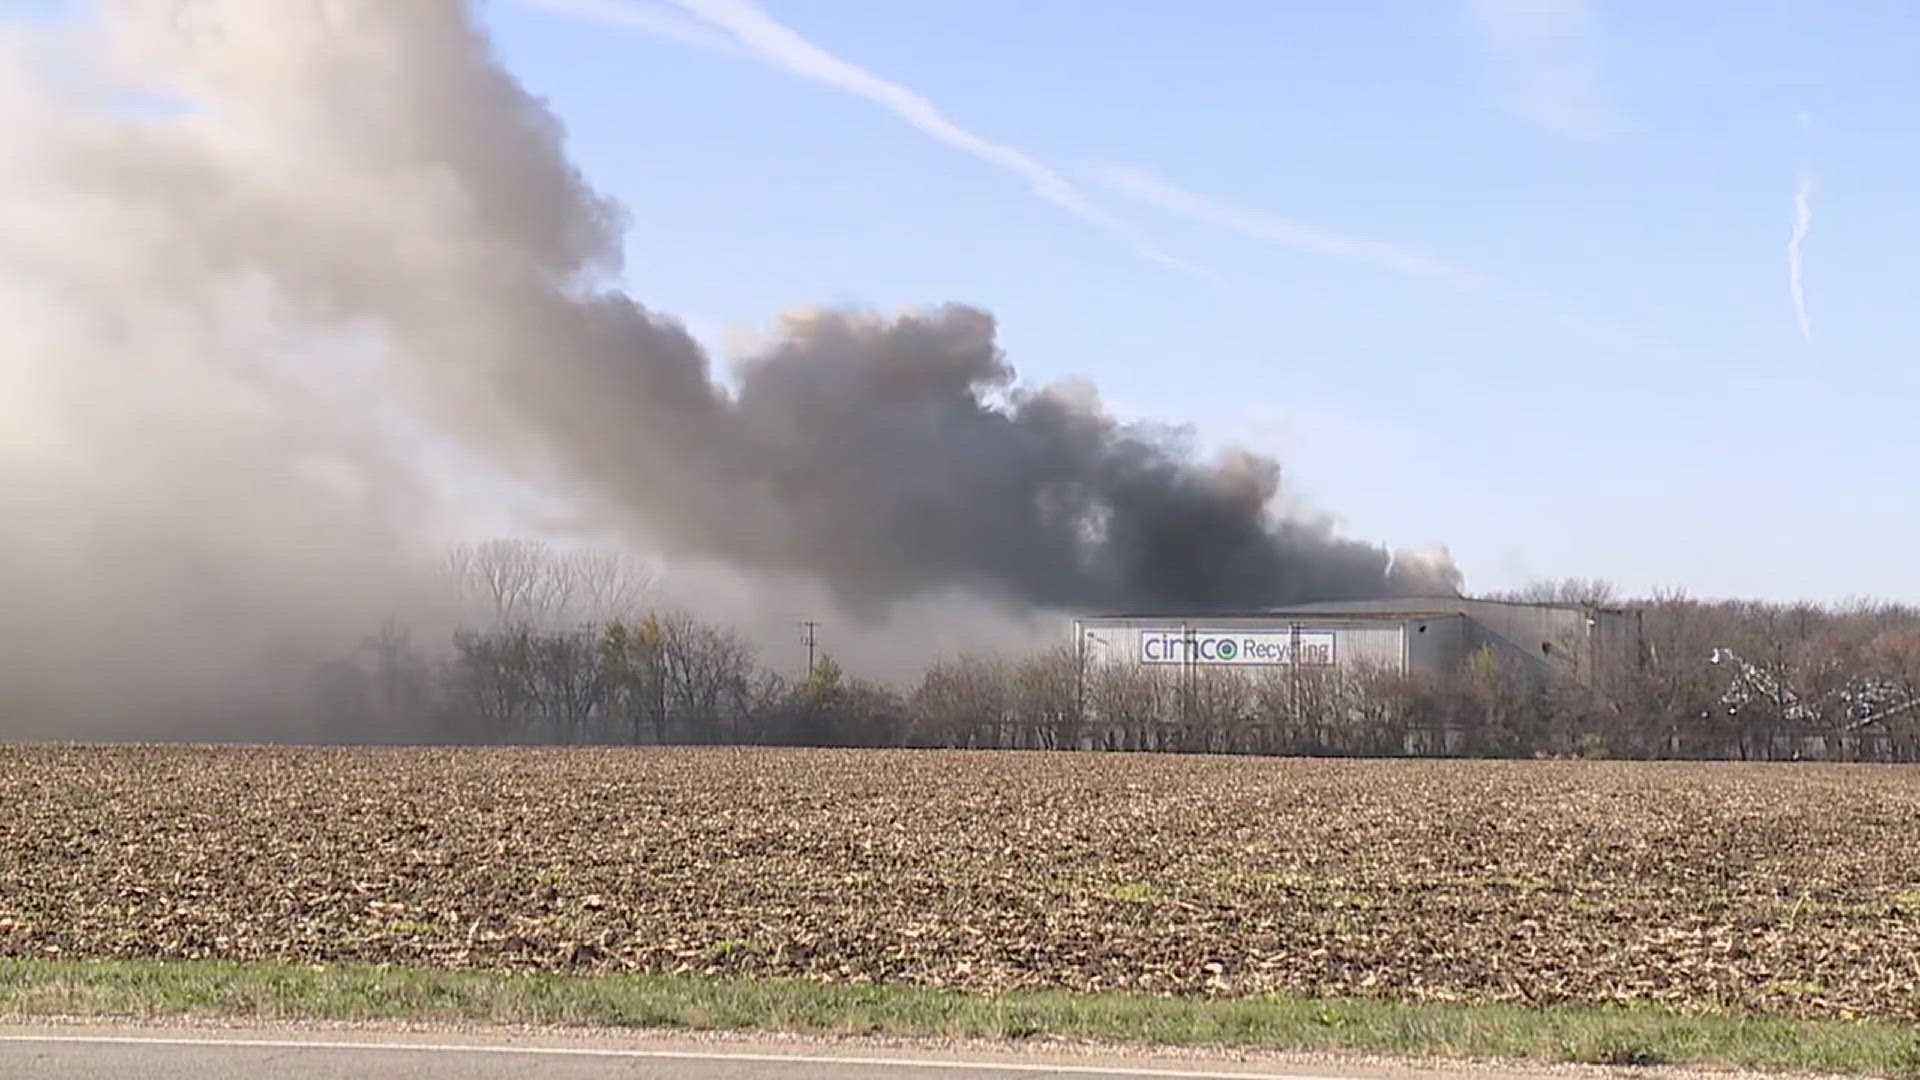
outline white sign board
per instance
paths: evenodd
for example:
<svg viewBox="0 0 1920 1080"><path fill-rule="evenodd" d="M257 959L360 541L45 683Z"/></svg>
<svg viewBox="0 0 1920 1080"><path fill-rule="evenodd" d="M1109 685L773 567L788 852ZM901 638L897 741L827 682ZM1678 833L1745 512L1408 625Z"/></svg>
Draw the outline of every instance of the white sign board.
<svg viewBox="0 0 1920 1080"><path fill-rule="evenodd" d="M1180 664L1254 666L1329 666L1335 664L1335 634L1330 631L1242 631L1174 630L1141 630L1139 659L1142 664Z"/></svg>

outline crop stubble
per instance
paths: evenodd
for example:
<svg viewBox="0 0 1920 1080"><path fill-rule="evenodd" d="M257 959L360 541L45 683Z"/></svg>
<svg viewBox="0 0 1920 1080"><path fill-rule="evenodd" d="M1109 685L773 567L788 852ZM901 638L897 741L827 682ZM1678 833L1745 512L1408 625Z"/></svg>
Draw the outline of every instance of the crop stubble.
<svg viewBox="0 0 1920 1080"><path fill-rule="evenodd" d="M988 991L1019 987L1247 996L1276 992L1428 1000L1659 1004L1804 1016L1920 1019L1920 772L1878 767L1290 760L1113 755L847 751L117 747L0 747L0 955L260 959L595 972L628 970L894 983Z"/></svg>

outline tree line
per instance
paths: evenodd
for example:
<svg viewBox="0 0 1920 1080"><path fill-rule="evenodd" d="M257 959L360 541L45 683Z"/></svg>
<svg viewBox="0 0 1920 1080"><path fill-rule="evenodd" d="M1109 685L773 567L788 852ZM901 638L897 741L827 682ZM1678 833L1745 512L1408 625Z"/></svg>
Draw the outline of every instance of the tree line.
<svg viewBox="0 0 1920 1080"><path fill-rule="evenodd" d="M1387 756L1920 760L1920 610L1866 602L1835 606L1701 601L1670 592L1631 604L1643 627L1640 653L1606 680L1541 684L1500 654L1484 651L1450 676L1415 676L1388 670L1176 667L1092 663L1069 644L1025 656L968 656L935 661L911 685L889 686L849 676L830 656L793 678L767 668L740 634L683 610L650 607L650 580L635 564L602 553L562 554L530 542L498 541L458 550L449 562L476 615L442 649L424 649L398 624L385 625L354 654L320 670L317 699L327 733L344 741L414 740L565 743L889 746ZM1618 602L1605 582L1567 581L1538 586L1503 599L1608 605Z"/></svg>

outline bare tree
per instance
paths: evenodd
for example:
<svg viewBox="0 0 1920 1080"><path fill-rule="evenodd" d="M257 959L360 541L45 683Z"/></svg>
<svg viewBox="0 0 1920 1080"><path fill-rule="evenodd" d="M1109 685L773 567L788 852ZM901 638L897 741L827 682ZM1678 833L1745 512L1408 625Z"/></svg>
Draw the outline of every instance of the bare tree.
<svg viewBox="0 0 1920 1080"><path fill-rule="evenodd" d="M448 567L456 586L465 597L476 599L488 608L495 626L534 622L550 591L549 579L552 560L550 549L538 541L514 539L495 539L473 544L460 545L449 552Z"/></svg>
<svg viewBox="0 0 1920 1080"><path fill-rule="evenodd" d="M589 734L589 727L600 711L608 689L598 651L598 639L588 631L562 631L530 635L530 686L535 704L548 729L566 741L583 741Z"/></svg>
<svg viewBox="0 0 1920 1080"><path fill-rule="evenodd" d="M460 630L453 636L457 656L448 679L455 709L478 720L486 737L510 739L521 734L522 725L535 701L532 673L532 634L526 627L508 627L490 631Z"/></svg>
<svg viewBox="0 0 1920 1080"><path fill-rule="evenodd" d="M1081 731L1081 654L1071 646L1058 646L1018 663L1011 673L1017 720L1024 734L1018 740L1017 745L1049 749L1073 749L1079 747Z"/></svg>
<svg viewBox="0 0 1920 1080"><path fill-rule="evenodd" d="M663 669L668 700L685 728L697 742L719 742L729 737L747 703L755 665L752 651L734 631L700 622L685 612L675 612L661 619Z"/></svg>
<svg viewBox="0 0 1920 1080"><path fill-rule="evenodd" d="M768 742L783 706L792 693L792 687L786 678L777 671L764 669L757 672L748 687L743 709L739 720L735 742L742 745L758 745Z"/></svg>
<svg viewBox="0 0 1920 1080"><path fill-rule="evenodd" d="M1379 665L1362 665L1338 672L1340 710L1348 718L1353 735L1352 749L1358 753L1381 756L1407 753L1408 733L1404 712L1395 694L1403 677L1392 668Z"/></svg>
<svg viewBox="0 0 1920 1080"><path fill-rule="evenodd" d="M1890 756L1902 761L1920 760L1920 620L1912 624L1882 629L1863 651L1862 659L1871 677L1884 685L1888 693L1873 715L1873 722L1883 726L1888 735Z"/></svg>
<svg viewBox="0 0 1920 1080"><path fill-rule="evenodd" d="M1543 739L1544 701L1540 686L1533 682L1513 658L1487 646L1471 656L1460 680L1466 706L1467 752L1483 756L1522 756L1547 750Z"/></svg>
<svg viewBox="0 0 1920 1080"><path fill-rule="evenodd" d="M556 560L555 574L570 581L571 608L566 614L580 621L598 627L631 615L643 607L654 586L654 575L647 563L623 548L604 546L571 551Z"/></svg>
<svg viewBox="0 0 1920 1080"><path fill-rule="evenodd" d="M1630 667L1598 732L1602 743L1613 756L1644 758L1725 756L1735 741L1734 726L1725 702L1732 670L1712 663L1716 649L1730 641L1735 623L1729 608L1698 603L1679 590L1661 590L1641 607L1643 662Z"/></svg>
<svg viewBox="0 0 1920 1080"><path fill-rule="evenodd" d="M481 737L582 739L618 732L632 741L783 742L825 745L917 745L1326 754L1466 753L1511 756L1566 753L1615 757L1812 756L1909 760L1920 757L1920 611L1880 603L1831 606L1696 602L1679 593L1658 594L1639 606L1641 653L1606 680L1542 680L1519 658L1485 650L1450 677L1382 670L1234 669L1197 665L1158 668L1120 661L1085 667L1085 655L1067 646L1013 662L971 656L929 665L909 701L853 678L825 657L804 682L791 686L761 668L738 635L681 611L631 616L647 580L622 558L552 558L518 542L467 548L462 564L498 619L489 630L458 632L441 696L425 682L406 630L388 623L356 655L317 672L314 688L324 730L368 737L395 730L393 717L414 714L456 717ZM552 610L618 612L594 629L539 625L521 617ZM544 585L542 565L566 568ZM1557 593L1600 597L1590 588Z"/></svg>
<svg viewBox="0 0 1920 1080"><path fill-rule="evenodd" d="M1354 674L1334 669L1284 667L1262 669L1248 685L1249 749L1265 752L1301 754L1347 753L1363 741L1363 731L1355 722L1367 715L1354 707L1359 685Z"/></svg>
<svg viewBox="0 0 1920 1080"><path fill-rule="evenodd" d="M1159 670L1140 664L1123 660L1103 664L1089 671L1087 697L1090 722L1101 732L1103 744L1113 749L1134 750L1160 750L1166 712L1172 702L1172 687Z"/></svg>
<svg viewBox="0 0 1920 1080"><path fill-rule="evenodd" d="M956 660L935 663L928 668L908 704L915 740L928 745L989 748L1003 745L1003 733L1011 708L1012 689L1005 665L996 659L984 657L962 657Z"/></svg>
<svg viewBox="0 0 1920 1080"><path fill-rule="evenodd" d="M538 540L496 539L455 547L448 556L448 571L462 596L486 610L494 625L526 624L541 629L584 624L598 626L630 615L644 603L654 579L647 565L629 551L611 546L557 550Z"/></svg>
<svg viewBox="0 0 1920 1080"><path fill-rule="evenodd" d="M855 679L845 683L834 706L837 722L836 727L840 743L847 745L887 747L900 745L907 730L906 704L894 692L881 685L863 680Z"/></svg>
<svg viewBox="0 0 1920 1080"><path fill-rule="evenodd" d="M1612 605L1618 598L1618 588L1610 581L1594 578L1567 577L1567 578L1535 581L1515 590L1494 595L1490 598L1523 603L1559 604L1576 604L1600 607Z"/></svg>
<svg viewBox="0 0 1920 1080"><path fill-rule="evenodd" d="M1749 602L1735 606L1739 620L1729 648L1721 650L1712 659L1727 666L1733 674L1727 702L1733 716L1741 756L1750 760L1795 756L1808 727L1817 725L1816 655L1827 614L1811 604L1779 605Z"/></svg>

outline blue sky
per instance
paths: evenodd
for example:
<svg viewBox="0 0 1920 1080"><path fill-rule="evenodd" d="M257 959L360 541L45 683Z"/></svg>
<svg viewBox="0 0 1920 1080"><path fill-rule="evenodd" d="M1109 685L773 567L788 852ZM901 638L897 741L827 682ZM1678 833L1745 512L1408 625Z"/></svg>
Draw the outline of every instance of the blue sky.
<svg viewBox="0 0 1920 1080"><path fill-rule="evenodd" d="M765 0L759 5L500 0L488 10L506 61L567 120L582 167L630 208L632 289L716 342L792 303L979 303L998 313L1010 358L1030 380L1086 375L1127 415L1193 423L1206 440L1239 440L1281 457L1297 494L1356 534L1398 546L1446 542L1480 589L1554 575L1608 576L1631 590L1682 585L1699 594L1826 598L1919 595L1920 499L1903 473L1917 451L1920 207L1913 198L1920 125L1920 7L1906 2L1689 4L1498 0L1315 3L1209 0L1183 5L1014 0ZM1052 170L1102 221L1038 196L1028 175L944 142L870 98L791 69L792 56L738 31L743 11L924 100L966 133ZM1790 297L1788 247L1802 183L1812 218L1800 248L1809 333L1802 332ZM1185 272L1141 253L1143 245L1195 268Z"/></svg>
<svg viewBox="0 0 1920 1080"><path fill-rule="evenodd" d="M1239 442L1280 457L1294 495L1356 535L1397 547L1447 543L1477 590L1563 575L1609 577L1631 592L1676 585L1705 596L1920 598L1920 499L1904 473L1915 457L1920 264L1920 5L1910 0L1682 4L1561 0L1204 0L1180 5L1082 0L491 0L484 9L506 63L562 116L583 172L630 211L628 285L645 303L679 315L719 351L793 304L979 304L997 313L1009 358L1030 382L1087 376L1123 416L1193 424L1205 443ZM1791 299L1789 258L1798 198L1807 216L1799 245L1805 324Z"/></svg>

